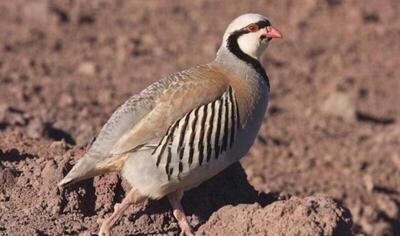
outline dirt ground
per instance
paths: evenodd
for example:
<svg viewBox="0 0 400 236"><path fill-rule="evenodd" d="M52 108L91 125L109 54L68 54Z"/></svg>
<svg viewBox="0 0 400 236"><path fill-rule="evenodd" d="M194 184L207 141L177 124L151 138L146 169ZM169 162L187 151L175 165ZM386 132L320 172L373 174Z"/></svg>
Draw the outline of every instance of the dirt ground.
<svg viewBox="0 0 400 236"><path fill-rule="evenodd" d="M271 95L268 114L254 146L246 157L223 173L186 194L183 201L191 222L199 235L330 235L358 234L373 235L400 235L400 48L400 2L396 0L340 0L200 1L36 1L0 1L0 235L95 235L98 230L98 219L110 215L114 204L120 201L130 186L115 173L85 181L66 189L57 189L56 184L82 155L87 145L118 105L164 75L213 60L226 26L235 17L246 12L257 12L267 16L275 27L283 32L285 39L272 41L263 60L271 83ZM178 226L171 213L168 202L164 199L132 207L113 230L114 235L179 234Z"/></svg>

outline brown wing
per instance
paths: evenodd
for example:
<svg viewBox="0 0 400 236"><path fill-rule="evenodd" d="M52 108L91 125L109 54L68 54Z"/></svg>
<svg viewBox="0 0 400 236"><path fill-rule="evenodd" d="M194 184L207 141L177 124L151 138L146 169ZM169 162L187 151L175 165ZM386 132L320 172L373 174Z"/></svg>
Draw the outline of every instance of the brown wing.
<svg viewBox="0 0 400 236"><path fill-rule="evenodd" d="M158 142L165 134L167 130L173 123L181 118L189 112L198 107L218 99L228 88L228 80L225 74L221 73L217 67L210 65L206 65L197 67L175 74L176 79L170 85L155 102L154 108L145 116L130 130L123 135L110 150L110 155L119 155L133 150L137 147L152 142Z"/></svg>

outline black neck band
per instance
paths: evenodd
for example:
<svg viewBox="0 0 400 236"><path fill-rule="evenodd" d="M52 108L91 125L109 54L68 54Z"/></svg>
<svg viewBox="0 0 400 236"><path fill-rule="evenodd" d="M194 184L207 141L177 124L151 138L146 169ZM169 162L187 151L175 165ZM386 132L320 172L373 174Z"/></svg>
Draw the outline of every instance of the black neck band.
<svg viewBox="0 0 400 236"><path fill-rule="evenodd" d="M227 47L229 51L233 53L236 57L245 62L254 68L258 73L262 75L266 82L269 90L270 87L269 80L269 79L264 69L258 60L250 56L242 51L238 44L238 38L241 36L250 32L244 29L242 29L232 33L228 38L227 41ZM263 27L266 27L268 25L265 25L260 22L256 24L262 24Z"/></svg>

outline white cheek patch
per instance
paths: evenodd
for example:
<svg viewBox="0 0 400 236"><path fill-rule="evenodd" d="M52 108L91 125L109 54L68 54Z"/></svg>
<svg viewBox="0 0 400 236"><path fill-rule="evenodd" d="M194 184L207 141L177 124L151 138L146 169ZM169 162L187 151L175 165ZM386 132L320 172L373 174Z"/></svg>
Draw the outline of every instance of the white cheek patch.
<svg viewBox="0 0 400 236"><path fill-rule="evenodd" d="M263 30L258 30L260 31L245 34L240 36L238 39L238 45L243 52L248 55L258 60L265 49L267 45L267 42L263 42L260 38L263 33Z"/></svg>

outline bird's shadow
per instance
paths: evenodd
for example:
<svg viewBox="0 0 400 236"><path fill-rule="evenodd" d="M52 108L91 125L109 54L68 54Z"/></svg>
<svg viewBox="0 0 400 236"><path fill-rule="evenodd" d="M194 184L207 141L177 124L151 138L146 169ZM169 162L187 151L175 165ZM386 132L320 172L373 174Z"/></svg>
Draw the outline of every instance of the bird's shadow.
<svg viewBox="0 0 400 236"><path fill-rule="evenodd" d="M240 163L236 163L231 166L216 176L193 189L185 192L182 202L187 215L196 215L200 222L194 227L197 228L203 223L208 220L212 214L222 207L227 205L250 204L257 203L264 207L265 206L279 199L279 193L265 193L256 191L250 183L248 182L246 174ZM155 213L159 213L170 209L169 203L165 197L160 201L151 201L146 208L145 213L150 214Z"/></svg>

